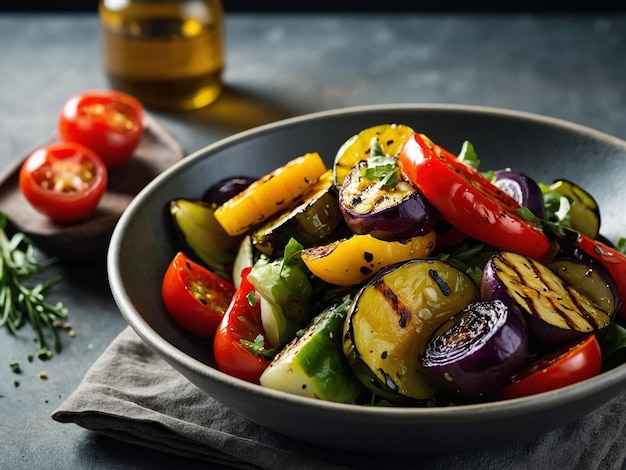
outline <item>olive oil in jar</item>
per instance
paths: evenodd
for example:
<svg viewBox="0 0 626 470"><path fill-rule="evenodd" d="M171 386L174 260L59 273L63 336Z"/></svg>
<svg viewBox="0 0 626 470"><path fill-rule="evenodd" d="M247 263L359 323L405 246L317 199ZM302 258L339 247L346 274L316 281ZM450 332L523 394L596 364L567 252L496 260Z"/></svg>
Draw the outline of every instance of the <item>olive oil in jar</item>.
<svg viewBox="0 0 626 470"><path fill-rule="evenodd" d="M223 8L221 0L100 0L99 11L100 18L103 65L108 79L112 87L135 96L147 107L168 110L185 110L201 108L213 102L219 95L222 89L222 74L224 66L223 33Z"/></svg>

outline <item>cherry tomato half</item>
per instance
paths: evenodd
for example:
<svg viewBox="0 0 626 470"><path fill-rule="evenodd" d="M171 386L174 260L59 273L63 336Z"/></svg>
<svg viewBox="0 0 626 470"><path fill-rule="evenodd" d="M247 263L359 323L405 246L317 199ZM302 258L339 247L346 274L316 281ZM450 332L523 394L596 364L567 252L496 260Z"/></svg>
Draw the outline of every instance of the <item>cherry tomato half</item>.
<svg viewBox="0 0 626 470"><path fill-rule="evenodd" d="M145 129L144 122L144 109L140 102L130 95L116 91L104 90L94 90L79 93L71 97L63 106L58 118L58 131L62 140L78 142L94 150L103 160L109 169L115 168L121 165L129 159L139 144Z"/></svg>
<svg viewBox="0 0 626 470"><path fill-rule="evenodd" d="M418 133L407 140L399 155L399 164L403 172L408 178L443 215L445 219L467 235L503 250L514 251L541 260L547 260L552 253L551 242L538 225L525 219L515 211L521 206L503 191L494 185L477 171L460 161L456 157Z"/></svg>
<svg viewBox="0 0 626 470"><path fill-rule="evenodd" d="M260 354L256 354L246 345L242 344L241 340L253 343L260 334L263 338L263 348L267 350L271 346L265 340L264 331L261 320L261 313L259 303L251 302L251 298L254 294L254 288L247 278L251 268L245 268L242 272L242 281L216 333L214 340L214 356L219 370L235 377L258 384L260 376L270 363L270 359Z"/></svg>
<svg viewBox="0 0 626 470"><path fill-rule="evenodd" d="M31 153L21 166L19 176L19 186L22 193L34 209L56 221L65 222L74 222L85 218L96 208L106 189L108 182L108 172L101 158L92 150L78 143L67 142L51 144L40 147Z"/></svg>
<svg viewBox="0 0 626 470"><path fill-rule="evenodd" d="M552 390L570 385L598 375L601 371L602 357L600 346L595 335L589 335L586 339L564 348L550 355L544 356L533 363L517 375L510 384L496 394L497 399L509 399L527 396Z"/></svg>
<svg viewBox="0 0 626 470"><path fill-rule="evenodd" d="M187 331L197 336L212 338L228 306L235 291L233 284L192 260L182 252L178 252L175 256L166 270L162 282L162 298L169 313L178 324Z"/></svg>

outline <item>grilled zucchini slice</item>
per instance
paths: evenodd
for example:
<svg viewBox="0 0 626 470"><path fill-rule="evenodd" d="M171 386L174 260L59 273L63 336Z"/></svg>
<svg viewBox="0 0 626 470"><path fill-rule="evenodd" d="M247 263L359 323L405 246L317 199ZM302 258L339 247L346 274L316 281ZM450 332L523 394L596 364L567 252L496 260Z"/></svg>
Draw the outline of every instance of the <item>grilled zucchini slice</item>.
<svg viewBox="0 0 626 470"><path fill-rule="evenodd" d="M386 268L363 287L356 295L344 324L343 351L357 376L365 386L375 393L393 402L425 401L435 396L436 390L429 375L420 363L419 358L424 351L429 339L436 328L479 297L478 289L469 276L446 262L435 259L415 259Z"/></svg>

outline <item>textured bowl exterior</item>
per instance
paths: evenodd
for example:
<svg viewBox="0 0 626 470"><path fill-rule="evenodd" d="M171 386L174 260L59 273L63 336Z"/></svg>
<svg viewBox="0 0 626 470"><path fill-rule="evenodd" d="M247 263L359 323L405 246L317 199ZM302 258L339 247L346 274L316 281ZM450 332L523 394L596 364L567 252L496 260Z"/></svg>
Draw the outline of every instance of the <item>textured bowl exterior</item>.
<svg viewBox="0 0 626 470"><path fill-rule="evenodd" d="M510 167L525 172L541 182L563 177L575 181L596 197L603 214L603 234L613 240L626 231L621 213L621 201L624 197L623 176L626 172L626 142L591 129L551 118L507 110L468 106L416 104L395 104L346 108L293 118L246 131L214 143L182 160L157 177L133 200L115 228L109 248L107 266L113 296L129 325L159 354L199 388L240 414L277 432L309 442L347 450L392 454L423 455L474 450L525 440L570 422L590 412L621 392L626 385L626 364L593 379L538 396L500 402L444 408L388 408L345 405L298 397L244 382L217 371L209 343L194 338L177 327L164 309L160 296L161 278L176 249L169 221L164 210L169 200L180 197L201 197L209 185L228 175L262 176L289 160L306 152L318 151L330 166L337 150L345 140L366 127L384 123L403 123L426 135L455 154L466 139L476 147L483 170Z"/></svg>

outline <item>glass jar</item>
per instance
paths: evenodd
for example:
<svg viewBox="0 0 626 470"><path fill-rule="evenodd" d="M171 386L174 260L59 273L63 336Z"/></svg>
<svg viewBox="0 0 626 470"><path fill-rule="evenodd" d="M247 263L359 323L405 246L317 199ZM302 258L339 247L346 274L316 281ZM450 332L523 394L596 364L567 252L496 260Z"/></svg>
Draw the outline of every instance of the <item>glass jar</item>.
<svg viewBox="0 0 626 470"><path fill-rule="evenodd" d="M112 88L131 94L141 101L146 107L167 110L187 110L201 108L213 102L221 94L224 63L223 28L223 8L221 0L100 0L99 6L103 67Z"/></svg>

